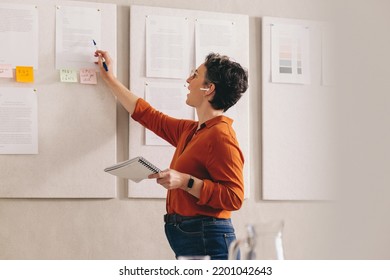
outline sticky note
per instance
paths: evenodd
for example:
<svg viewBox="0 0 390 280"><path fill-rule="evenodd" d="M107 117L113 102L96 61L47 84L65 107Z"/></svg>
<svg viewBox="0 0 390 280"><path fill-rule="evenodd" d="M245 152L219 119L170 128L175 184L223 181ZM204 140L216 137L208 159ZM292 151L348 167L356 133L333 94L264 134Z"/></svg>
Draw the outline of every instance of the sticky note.
<svg viewBox="0 0 390 280"><path fill-rule="evenodd" d="M97 84L97 75L95 70L93 69L80 69L80 83L85 84Z"/></svg>
<svg viewBox="0 0 390 280"><path fill-rule="evenodd" d="M34 74L33 67L31 66L16 66L15 74L16 76L16 80L17 82L26 83L30 83L34 82Z"/></svg>
<svg viewBox="0 0 390 280"><path fill-rule="evenodd" d="M0 77L3 78L13 78L13 76L12 65L10 64L0 64Z"/></svg>
<svg viewBox="0 0 390 280"><path fill-rule="evenodd" d="M76 70L66 69L61 69L60 72L60 78L61 82L77 83L78 81L77 76L77 72Z"/></svg>

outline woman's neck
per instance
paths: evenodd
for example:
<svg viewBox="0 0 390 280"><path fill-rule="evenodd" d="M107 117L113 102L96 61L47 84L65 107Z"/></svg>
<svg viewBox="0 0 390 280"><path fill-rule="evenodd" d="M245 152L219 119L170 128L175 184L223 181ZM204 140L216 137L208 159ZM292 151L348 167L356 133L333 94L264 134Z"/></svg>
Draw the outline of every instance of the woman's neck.
<svg viewBox="0 0 390 280"><path fill-rule="evenodd" d="M202 108L196 108L199 124L198 128L199 128L201 124L215 117L223 115L223 110L216 110L211 108L207 108L202 110Z"/></svg>

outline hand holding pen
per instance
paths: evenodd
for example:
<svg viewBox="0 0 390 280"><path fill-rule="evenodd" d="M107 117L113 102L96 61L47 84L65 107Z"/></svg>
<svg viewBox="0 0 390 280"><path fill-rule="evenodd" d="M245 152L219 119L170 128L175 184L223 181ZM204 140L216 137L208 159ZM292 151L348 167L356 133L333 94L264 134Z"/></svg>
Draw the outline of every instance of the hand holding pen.
<svg viewBox="0 0 390 280"><path fill-rule="evenodd" d="M101 58L103 67L107 73L108 69L105 58L102 56L97 47L97 45L95 41L96 40L93 40L93 44L94 44L96 50L95 55L96 57L96 55Z"/></svg>
<svg viewBox="0 0 390 280"><path fill-rule="evenodd" d="M100 50L96 50L94 56L98 58L98 61L95 62L95 64L99 65L100 69L101 69L100 73L100 77L107 83L111 82L116 79L116 78L113 71L112 70L112 60L108 52L106 51ZM106 71L103 71L104 65L106 65L107 69Z"/></svg>

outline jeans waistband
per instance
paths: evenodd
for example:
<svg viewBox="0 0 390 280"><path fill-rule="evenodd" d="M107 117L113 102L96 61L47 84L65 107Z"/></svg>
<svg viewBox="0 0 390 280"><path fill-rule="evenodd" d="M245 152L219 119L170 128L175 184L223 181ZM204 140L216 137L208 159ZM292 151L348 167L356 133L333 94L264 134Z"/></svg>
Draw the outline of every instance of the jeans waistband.
<svg viewBox="0 0 390 280"><path fill-rule="evenodd" d="M183 222L183 221L200 219L209 218L213 218L208 216L204 216L198 215L200 216L184 216L177 214L165 214L164 217L164 222L166 223L177 224Z"/></svg>

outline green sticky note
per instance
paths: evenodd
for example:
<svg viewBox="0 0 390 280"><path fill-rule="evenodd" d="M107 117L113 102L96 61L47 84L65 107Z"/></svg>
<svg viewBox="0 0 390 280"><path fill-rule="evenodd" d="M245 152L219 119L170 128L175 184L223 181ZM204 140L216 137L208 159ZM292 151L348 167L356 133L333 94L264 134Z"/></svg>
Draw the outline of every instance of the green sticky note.
<svg viewBox="0 0 390 280"><path fill-rule="evenodd" d="M61 69L60 72L60 78L61 82L65 82L76 83L78 82L77 75L77 70L65 69Z"/></svg>

